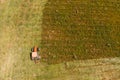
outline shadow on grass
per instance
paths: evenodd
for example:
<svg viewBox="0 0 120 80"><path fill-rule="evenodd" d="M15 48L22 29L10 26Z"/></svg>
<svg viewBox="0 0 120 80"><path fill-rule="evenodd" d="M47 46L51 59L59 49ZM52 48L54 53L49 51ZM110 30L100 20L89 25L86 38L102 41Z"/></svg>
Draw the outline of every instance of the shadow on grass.
<svg viewBox="0 0 120 80"><path fill-rule="evenodd" d="M120 38L117 36L112 37L111 34L113 34L112 31L115 31L116 34L118 34L120 29L119 27L114 27L114 25L112 25L110 21L107 20L107 18L106 13L109 17L110 14L107 13L112 13L113 8L109 7L110 6L114 6L117 2L113 3L115 4L109 3L104 2L106 1L96 1L90 2L89 0L83 1L85 0L75 1L71 1L63 0L65 1L55 0L48 0L48 3L47 3L43 12L42 34L42 43L41 41L42 47L41 52L44 60L42 60L50 64L54 64L64 62L82 59L87 59L111 57L119 56L120 48L118 48L118 45L114 39L115 38L119 39L120 41ZM101 8L105 8L106 7L109 9L107 10L105 10ZM115 25L120 25L117 23L115 23ZM99 4L99 3L103 3L104 4ZM109 6L106 6L107 3ZM98 17L103 16L100 18Z"/></svg>
<svg viewBox="0 0 120 80"><path fill-rule="evenodd" d="M30 60L32 60L32 52L30 52Z"/></svg>

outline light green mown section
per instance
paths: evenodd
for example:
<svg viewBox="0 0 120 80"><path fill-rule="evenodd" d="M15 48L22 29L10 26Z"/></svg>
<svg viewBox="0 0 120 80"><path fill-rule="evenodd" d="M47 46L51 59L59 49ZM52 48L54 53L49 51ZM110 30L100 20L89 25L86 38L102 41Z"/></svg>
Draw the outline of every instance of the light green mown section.
<svg viewBox="0 0 120 80"><path fill-rule="evenodd" d="M42 15L42 11L47 0L27 0L6 0L5 2L0 5L0 38L1 36L0 43L0 59L1 57L0 66L0 80L31 80L35 79L34 75L39 75L40 73L40 69L39 69L41 65L40 64L36 65L30 60L30 56L31 48L35 45L39 46L40 48L41 36L41 31Z"/></svg>
<svg viewBox="0 0 120 80"><path fill-rule="evenodd" d="M53 65L46 66L44 72L45 70L45 73L41 75L37 76L38 80L105 80L103 79L107 80L111 79L112 80L116 79L116 80L118 79L119 80L120 76L120 67L119 69L120 65L120 58L105 58L103 59L99 59L87 60L83 60L68 62L64 64L64 63Z"/></svg>

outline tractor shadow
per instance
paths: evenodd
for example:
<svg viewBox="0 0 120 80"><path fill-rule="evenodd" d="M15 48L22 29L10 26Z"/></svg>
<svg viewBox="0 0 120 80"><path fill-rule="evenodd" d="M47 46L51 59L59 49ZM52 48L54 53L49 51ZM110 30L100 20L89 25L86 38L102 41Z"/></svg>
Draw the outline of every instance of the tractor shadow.
<svg viewBox="0 0 120 80"><path fill-rule="evenodd" d="M32 52L29 53L30 59L31 61L32 59Z"/></svg>

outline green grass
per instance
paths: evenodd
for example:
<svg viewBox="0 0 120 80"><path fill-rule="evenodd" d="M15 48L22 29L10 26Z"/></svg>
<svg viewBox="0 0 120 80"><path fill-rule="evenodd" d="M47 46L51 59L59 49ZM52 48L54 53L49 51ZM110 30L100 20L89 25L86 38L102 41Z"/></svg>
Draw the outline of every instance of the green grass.
<svg viewBox="0 0 120 80"><path fill-rule="evenodd" d="M0 4L0 38L1 36L0 43L0 54L1 52L0 61L0 80L86 80L97 80L95 79L101 80L104 76L109 78L112 75L119 79L119 71L120 73L119 64L119 58L104 60L106 59L100 60L81 60L79 59L88 59L95 58L112 57L119 56L120 45L119 40L120 42L120 37L119 30L120 32L119 23L119 1L115 0L111 0L107 1L101 0L90 2L92 1L86 0L77 0L66 2L65 0L59 1L61 0L49 0L45 6L42 14L41 5L43 8L46 1L42 0L6 0L4 3ZM41 54L42 58L39 64L35 64L30 59L29 54L31 49L34 45L38 45L41 49ZM73 60L80 60L80 61L74 61ZM109 72L106 71L111 71L111 75ZM60 64L54 64L59 62ZM74 62L67 62L69 61L73 61ZM51 64L49 65L45 63ZM42 33L42 38L41 36ZM61 63L60 62L65 62Z"/></svg>
<svg viewBox="0 0 120 80"><path fill-rule="evenodd" d="M45 53L45 57L47 62L50 63L56 63L82 59L87 59L111 57L120 56L119 54L120 50L120 41L119 43L120 37L119 38L120 34L119 32L120 30L119 22L120 22L119 18L120 18L119 14L120 12L119 1L115 0L116 1L110 0L100 0L94 1L96 0L91 1L87 0L80 0L68 1L62 0L64 1L54 0L49 0L44 10L43 21L42 41L42 53Z"/></svg>
<svg viewBox="0 0 120 80"><path fill-rule="evenodd" d="M34 1L30 0L25 1L23 0L9 0L7 1L1 5L0 6L0 24L0 38L1 36L0 45L1 43L0 50L1 55L0 68L0 80L11 80L9 79L16 80L32 80L36 79L36 75L39 75L40 69L39 69L41 65L40 64L36 65L35 65L33 61L30 60L30 56L31 48L36 45L36 46L40 47L41 39L41 33L42 13L42 9L45 3L45 1L41 1L37 0Z"/></svg>

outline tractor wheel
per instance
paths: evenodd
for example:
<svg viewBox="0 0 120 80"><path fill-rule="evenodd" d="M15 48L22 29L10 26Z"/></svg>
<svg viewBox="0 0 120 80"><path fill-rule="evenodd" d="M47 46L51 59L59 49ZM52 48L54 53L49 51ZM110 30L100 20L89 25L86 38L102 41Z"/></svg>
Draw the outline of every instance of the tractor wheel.
<svg viewBox="0 0 120 80"><path fill-rule="evenodd" d="M31 49L32 53L34 50L32 47Z"/></svg>
<svg viewBox="0 0 120 80"><path fill-rule="evenodd" d="M37 48L37 51L40 51L40 48Z"/></svg>

